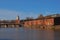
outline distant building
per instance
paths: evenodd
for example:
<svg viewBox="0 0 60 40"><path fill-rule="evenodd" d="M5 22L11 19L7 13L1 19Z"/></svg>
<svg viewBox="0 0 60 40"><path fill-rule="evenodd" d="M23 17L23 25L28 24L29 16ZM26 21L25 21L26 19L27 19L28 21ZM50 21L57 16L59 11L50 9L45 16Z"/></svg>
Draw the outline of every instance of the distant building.
<svg viewBox="0 0 60 40"><path fill-rule="evenodd" d="M21 20L23 23L23 25L27 27L32 26L49 26L60 25L60 16L57 15L59 14L54 15L56 14L52 15L48 15L44 17L45 16L40 16L36 19L24 20L23 21Z"/></svg>

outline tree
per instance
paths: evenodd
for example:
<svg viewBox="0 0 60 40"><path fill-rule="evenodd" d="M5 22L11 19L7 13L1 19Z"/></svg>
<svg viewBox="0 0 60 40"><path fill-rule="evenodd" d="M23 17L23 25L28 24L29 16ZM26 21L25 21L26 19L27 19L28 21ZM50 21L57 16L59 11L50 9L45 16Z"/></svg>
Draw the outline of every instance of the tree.
<svg viewBox="0 0 60 40"><path fill-rule="evenodd" d="M34 18L32 17L26 17L26 20L30 20Z"/></svg>
<svg viewBox="0 0 60 40"><path fill-rule="evenodd" d="M39 18L43 18L44 17L41 13L38 17Z"/></svg>

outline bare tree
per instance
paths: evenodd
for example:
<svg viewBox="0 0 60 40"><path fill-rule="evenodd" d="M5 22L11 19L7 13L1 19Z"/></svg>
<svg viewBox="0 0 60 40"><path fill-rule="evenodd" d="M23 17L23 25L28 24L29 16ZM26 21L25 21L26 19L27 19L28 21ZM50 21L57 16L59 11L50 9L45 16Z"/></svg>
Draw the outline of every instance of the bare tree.
<svg viewBox="0 0 60 40"><path fill-rule="evenodd" d="M44 17L41 13L38 17L39 18L43 18Z"/></svg>
<svg viewBox="0 0 60 40"><path fill-rule="evenodd" d="M26 17L26 20L30 20L34 18L32 17Z"/></svg>

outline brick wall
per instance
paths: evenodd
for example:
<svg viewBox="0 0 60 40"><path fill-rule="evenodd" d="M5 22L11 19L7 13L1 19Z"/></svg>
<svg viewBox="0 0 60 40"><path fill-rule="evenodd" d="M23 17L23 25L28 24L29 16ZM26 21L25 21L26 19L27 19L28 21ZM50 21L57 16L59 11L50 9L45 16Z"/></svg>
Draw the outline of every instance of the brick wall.
<svg viewBox="0 0 60 40"><path fill-rule="evenodd" d="M54 25L54 18L49 18L47 19L44 20L45 25Z"/></svg>
<svg viewBox="0 0 60 40"><path fill-rule="evenodd" d="M33 20L31 21L32 20L24 22L24 26L30 26L41 25L54 25L54 18L48 18L43 20L39 19L37 20Z"/></svg>

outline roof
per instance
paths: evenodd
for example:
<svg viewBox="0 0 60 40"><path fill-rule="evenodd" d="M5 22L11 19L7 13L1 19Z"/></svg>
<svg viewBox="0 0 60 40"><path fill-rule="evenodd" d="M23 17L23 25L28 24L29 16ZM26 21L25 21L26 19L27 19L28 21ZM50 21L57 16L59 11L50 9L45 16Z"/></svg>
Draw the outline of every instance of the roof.
<svg viewBox="0 0 60 40"><path fill-rule="evenodd" d="M46 17L60 17L60 14L51 14L53 15L49 15Z"/></svg>

